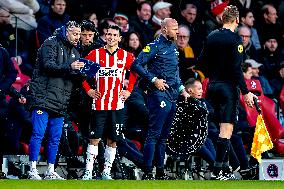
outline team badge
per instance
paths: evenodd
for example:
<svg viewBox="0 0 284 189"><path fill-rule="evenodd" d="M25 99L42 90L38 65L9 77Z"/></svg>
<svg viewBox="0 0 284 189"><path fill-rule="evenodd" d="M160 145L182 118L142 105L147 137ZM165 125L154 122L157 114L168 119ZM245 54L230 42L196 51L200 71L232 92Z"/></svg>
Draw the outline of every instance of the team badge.
<svg viewBox="0 0 284 189"><path fill-rule="evenodd" d="M43 113L43 111L39 110L37 112L38 115L42 115Z"/></svg>
<svg viewBox="0 0 284 189"><path fill-rule="evenodd" d="M10 41L15 40L15 38L14 34L12 34L9 36L9 40L12 40Z"/></svg>
<svg viewBox="0 0 284 189"><path fill-rule="evenodd" d="M238 52L241 53L243 52L243 45L239 45L238 48Z"/></svg>
<svg viewBox="0 0 284 189"><path fill-rule="evenodd" d="M149 53L150 51L150 45L149 47L148 45L144 47L143 52Z"/></svg>
<svg viewBox="0 0 284 189"><path fill-rule="evenodd" d="M162 108L166 107L166 104L163 100L160 105L161 109Z"/></svg>

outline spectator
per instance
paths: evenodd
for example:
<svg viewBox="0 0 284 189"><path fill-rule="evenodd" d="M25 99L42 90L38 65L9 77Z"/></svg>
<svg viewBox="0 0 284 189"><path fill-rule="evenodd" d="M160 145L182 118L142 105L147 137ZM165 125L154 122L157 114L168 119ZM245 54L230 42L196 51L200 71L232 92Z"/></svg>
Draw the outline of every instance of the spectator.
<svg viewBox="0 0 284 189"><path fill-rule="evenodd" d="M140 36L137 32L129 32L126 36L124 40L124 46L125 50L126 50L134 54L134 55L136 58L142 49L141 41Z"/></svg>
<svg viewBox="0 0 284 189"><path fill-rule="evenodd" d="M269 83L271 83L272 91L273 89L273 94L274 98L278 99L279 101L281 91L283 87L284 81L284 61L282 61L279 66L278 68L278 72L276 77Z"/></svg>
<svg viewBox="0 0 284 189"><path fill-rule="evenodd" d="M269 35L270 33L274 33L277 41L279 42L283 42L283 29L280 25L277 20L278 19L277 12L276 8L271 4L265 4L261 9L261 20L259 20L257 27L258 35L259 33L260 43L263 44L265 43L265 36Z"/></svg>
<svg viewBox="0 0 284 189"><path fill-rule="evenodd" d="M224 0L225 1L220 0L210 1L210 12L208 15L208 17L205 22L206 31L207 35L211 33L214 30L218 28L222 27L222 18L223 12L225 8L228 4L228 1Z"/></svg>
<svg viewBox="0 0 284 189"><path fill-rule="evenodd" d="M198 57L203 47L203 41L205 40L206 34L205 28L203 22L197 20L197 14L200 14L198 8L193 4L188 3L181 6L181 18L179 22L181 24L185 25L189 28L190 32L190 36L189 43L191 47L192 47L194 51L196 56Z"/></svg>
<svg viewBox="0 0 284 189"><path fill-rule="evenodd" d="M160 1L155 4L154 3L153 10L154 14L152 18L152 20L154 31L156 31L160 29L161 27L162 20L166 19L164 18L169 18L171 13L170 8L173 5L167 2Z"/></svg>
<svg viewBox="0 0 284 189"><path fill-rule="evenodd" d="M241 66L245 81L246 80L250 80L252 77L252 65L249 63L245 62L241 64Z"/></svg>
<svg viewBox="0 0 284 189"><path fill-rule="evenodd" d="M238 29L238 34L242 39L242 41L244 49L243 57L243 61L247 59L252 59L259 60L259 56L257 51L253 45L252 44L250 38L251 40L251 29L246 26L240 26Z"/></svg>
<svg viewBox="0 0 284 189"><path fill-rule="evenodd" d="M37 21L44 16L49 14L50 10L50 1L52 0L37 0L39 4L40 9L38 10L40 11L36 12L35 16Z"/></svg>
<svg viewBox="0 0 284 189"><path fill-rule="evenodd" d="M119 26L121 30L123 35L121 36L125 36L129 29L128 18L127 16L121 13L117 13L115 14L113 19L115 23Z"/></svg>
<svg viewBox="0 0 284 189"><path fill-rule="evenodd" d="M0 3L0 7L2 7L7 8L12 15L11 16L11 23L14 28L20 28L24 30L32 30L36 29L37 25L34 14L40 9L38 8L40 8L38 3L37 0L22 1L23 0L2 0Z"/></svg>
<svg viewBox="0 0 284 189"><path fill-rule="evenodd" d="M96 42L98 45L98 47L102 47L102 46L106 45L106 41L105 36L106 36L107 28L111 25L115 25L114 21L113 20L109 18L104 18L106 19L101 20L98 26L99 37L98 38L96 41Z"/></svg>
<svg viewBox="0 0 284 189"><path fill-rule="evenodd" d="M94 12L90 12L92 13L85 13L84 16L85 19L88 20L92 21L96 28L98 27L98 18L96 13Z"/></svg>
<svg viewBox="0 0 284 189"><path fill-rule="evenodd" d="M281 51L277 37L274 33L271 33L263 37L264 39L263 51L262 54L261 61L263 64L263 66L261 68L261 73L270 81L275 78L278 74L278 70L280 63L280 62L284 60L284 55Z"/></svg>
<svg viewBox="0 0 284 189"><path fill-rule="evenodd" d="M249 27L251 31L251 42L253 46L254 46L256 50L260 50L261 48L261 47L257 31L253 26L254 24L254 17L253 12L249 9L245 9L242 11L240 11L240 23L241 25Z"/></svg>
<svg viewBox="0 0 284 189"><path fill-rule="evenodd" d="M30 171L27 173L30 179L40 180L42 179L39 175L36 166L42 140L47 129L49 136L47 140L47 158L48 168L45 174L45 179L63 179L54 170L54 165L62 130L64 118L67 108L73 84L71 80L76 79L77 72L75 71L80 69L84 66L84 62L77 62L80 56L78 51L74 48L79 42L81 30L80 26L75 21L70 21L64 26L58 29L56 36L51 37L46 40L40 48L38 52L36 67L34 71L30 86L32 98L32 103L31 107L32 113L32 121L33 129L29 147Z"/></svg>
<svg viewBox="0 0 284 189"><path fill-rule="evenodd" d="M188 43L191 36L190 37L190 32L188 27L185 25L180 25L178 30L179 34L177 38L177 45L179 53L179 69L180 77L183 82L185 82L190 78L195 78L195 74L193 70L193 66L195 65L195 55L193 50L189 44Z"/></svg>
<svg viewBox="0 0 284 189"><path fill-rule="evenodd" d="M10 20L11 16L8 10L6 9L0 8L0 42L3 46L8 52L11 57L16 60L21 69L24 74L31 76L34 65L34 64L31 60L32 57L30 49L30 32L19 28L17 29L17 33L16 31L11 24Z"/></svg>
<svg viewBox="0 0 284 189"><path fill-rule="evenodd" d="M141 37L141 43L142 47L143 47L154 39L154 32L153 27L150 23L149 21L151 17L151 5L149 2L145 1L138 4L137 11L136 10L137 15L136 16L131 18L129 22L130 27L129 32L134 31L138 33Z"/></svg>
<svg viewBox="0 0 284 189"><path fill-rule="evenodd" d="M13 64L10 59L8 52L0 45L0 96L0 125L3 126L5 123L6 118L8 111L8 104L6 100L6 95L9 94L10 88L13 83L16 79L17 72L14 67ZM0 165L2 165L3 161L4 141L3 142L4 134L4 130L1 126L0 133L0 144L1 142L0 149ZM5 173L2 172L2 166L0 166L0 179L6 178Z"/></svg>
<svg viewBox="0 0 284 189"><path fill-rule="evenodd" d="M264 76L259 73L260 72L259 67L260 67L263 65L259 63L252 59L248 59L244 61L246 62L244 63L249 63L251 64L252 72L252 79L256 79L260 81L263 92L263 94L269 97L272 97L273 92L271 87L268 81Z"/></svg>
<svg viewBox="0 0 284 189"><path fill-rule="evenodd" d="M45 41L44 40L51 36L56 29L59 28L64 25L69 21L69 16L66 12L65 14L66 4L66 0L51 0L50 5L50 9L51 7L49 14L39 19L38 24L37 30L40 44L41 44Z"/></svg>

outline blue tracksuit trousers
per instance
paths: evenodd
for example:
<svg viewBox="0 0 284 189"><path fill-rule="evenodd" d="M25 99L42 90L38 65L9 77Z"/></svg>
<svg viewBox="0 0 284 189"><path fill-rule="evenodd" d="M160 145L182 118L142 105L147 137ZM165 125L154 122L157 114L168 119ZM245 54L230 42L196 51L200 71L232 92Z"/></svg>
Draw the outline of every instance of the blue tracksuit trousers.
<svg viewBox="0 0 284 189"><path fill-rule="evenodd" d="M47 155L48 157L47 162L53 164L55 163L56 157L61 136L64 118L62 117L50 117L48 113L44 111L39 109L35 109L32 113L32 123L33 127L29 150L29 160L32 161L37 161L41 146L42 140L47 129L48 134L47 147Z"/></svg>

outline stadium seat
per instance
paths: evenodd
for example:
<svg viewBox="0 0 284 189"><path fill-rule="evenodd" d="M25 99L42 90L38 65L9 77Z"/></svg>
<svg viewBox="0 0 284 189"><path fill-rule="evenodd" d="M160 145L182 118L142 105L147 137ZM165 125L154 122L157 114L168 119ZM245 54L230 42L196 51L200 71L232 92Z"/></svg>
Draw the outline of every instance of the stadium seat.
<svg viewBox="0 0 284 189"><path fill-rule="evenodd" d="M274 145L274 146L273 150L277 153L284 154L284 140L281 138L284 138L284 129L279 121L276 116L275 108L275 104L274 101L263 95L263 93L261 85L259 81L257 80L246 80L246 84L250 92L255 93L258 97L258 102L261 109L263 118L271 138ZM245 104L243 95L240 95L240 102L242 106L243 106L247 113L247 118L249 123L251 127L254 127L256 123L258 113L257 112L255 108L251 108L249 107Z"/></svg>
<svg viewBox="0 0 284 189"><path fill-rule="evenodd" d="M280 101L279 99L280 103L280 107L282 111L283 114L284 112L284 87L283 85L280 95L280 99L279 97Z"/></svg>
<svg viewBox="0 0 284 189"><path fill-rule="evenodd" d="M29 155L29 144L28 144L24 142L20 142L20 152L23 152L25 156L26 155ZM43 154L44 152L44 147L41 147L40 150L40 154Z"/></svg>
<svg viewBox="0 0 284 189"><path fill-rule="evenodd" d="M13 83L13 87L17 89L19 92L21 89L27 82L30 78L30 77L22 73L19 67L19 66L14 58L11 59L14 64L15 69L18 71L17 77L15 82Z"/></svg>
<svg viewBox="0 0 284 189"><path fill-rule="evenodd" d="M205 98L206 97L207 87L208 89L209 78L205 78L202 83L202 90L203 88L202 98Z"/></svg>

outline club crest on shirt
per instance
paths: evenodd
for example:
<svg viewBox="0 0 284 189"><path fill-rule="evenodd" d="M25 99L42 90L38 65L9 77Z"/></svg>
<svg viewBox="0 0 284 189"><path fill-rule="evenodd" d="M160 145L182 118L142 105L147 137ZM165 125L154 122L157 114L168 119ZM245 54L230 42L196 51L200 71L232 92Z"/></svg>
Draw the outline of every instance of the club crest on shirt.
<svg viewBox="0 0 284 189"><path fill-rule="evenodd" d="M238 45L238 52L241 53L243 52L243 45Z"/></svg>
<svg viewBox="0 0 284 189"><path fill-rule="evenodd" d="M36 112L38 115L42 115L43 113L43 111L39 110Z"/></svg>
<svg viewBox="0 0 284 189"><path fill-rule="evenodd" d="M117 60L117 67L119 68L123 68L124 65L123 60Z"/></svg>
<svg viewBox="0 0 284 189"><path fill-rule="evenodd" d="M148 46L146 46L143 48L143 52L148 53L150 52L150 46L146 45Z"/></svg>
<svg viewBox="0 0 284 189"><path fill-rule="evenodd" d="M161 101L160 107L162 108L166 107L166 105L165 101Z"/></svg>

